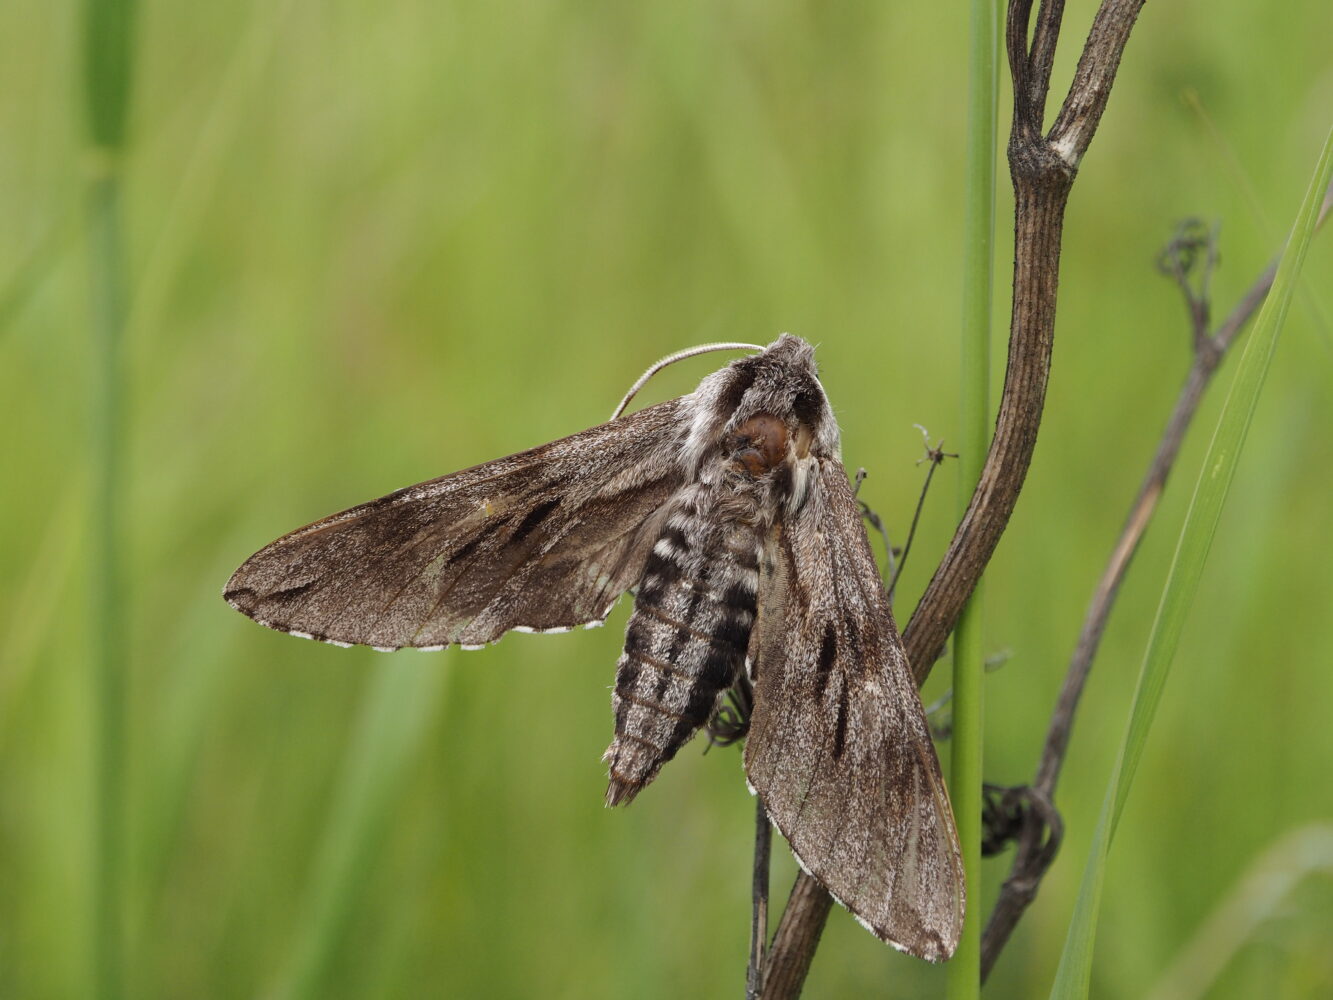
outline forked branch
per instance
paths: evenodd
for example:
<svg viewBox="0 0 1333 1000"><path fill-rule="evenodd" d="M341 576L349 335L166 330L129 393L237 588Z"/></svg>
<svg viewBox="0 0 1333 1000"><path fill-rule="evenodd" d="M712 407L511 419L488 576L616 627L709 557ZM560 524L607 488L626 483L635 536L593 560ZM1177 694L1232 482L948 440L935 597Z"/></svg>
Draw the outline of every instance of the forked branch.
<svg viewBox="0 0 1333 1000"><path fill-rule="evenodd" d="M1017 853L984 933L982 945L982 977L986 978L1024 912L1033 900L1058 846L1058 815L1051 805L1068 746L1074 717L1116 597L1132 559L1157 508L1167 480L1204 393L1229 348L1259 308L1275 280L1276 262L1264 271L1215 331L1209 331L1209 280L1217 259L1216 230L1203 234L1196 226L1181 229L1161 256L1161 269L1178 283L1190 318L1194 360L1151 462L1090 602L1052 717L1033 785L1009 792L1047 805L1045 810L1023 810L1016 825ZM1333 191L1331 187L1320 210L1319 225L1333 208ZM1198 271L1197 287L1191 280Z"/></svg>
<svg viewBox="0 0 1333 1000"><path fill-rule="evenodd" d="M1104 0L1095 17L1071 87L1049 136L1041 134L1052 64L1063 11L1063 0L1048 0L1040 6L1031 46L1027 43L1032 0L1010 0L1006 41L1015 93L1014 118L1008 153L1016 199L1013 301L1007 370L994 436L980 480L950 546L902 636L918 683L925 680L1004 532L1029 468L1043 411L1052 345L1064 209L1078 166L1102 117L1123 49L1144 0ZM779 926L767 962L763 996L769 1000L799 996L832 901L813 878L799 876Z"/></svg>

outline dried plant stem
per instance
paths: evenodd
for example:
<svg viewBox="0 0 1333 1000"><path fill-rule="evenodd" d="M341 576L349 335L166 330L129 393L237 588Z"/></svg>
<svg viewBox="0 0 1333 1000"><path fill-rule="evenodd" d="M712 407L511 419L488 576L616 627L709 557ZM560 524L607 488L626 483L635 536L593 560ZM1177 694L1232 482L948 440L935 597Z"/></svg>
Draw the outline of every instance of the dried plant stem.
<svg viewBox="0 0 1333 1000"><path fill-rule="evenodd" d="M756 795L756 826L753 875L753 906L750 954L747 972L747 1000L754 1000L761 995L763 986L763 970L767 935L771 845L771 824L761 800Z"/></svg>
<svg viewBox="0 0 1333 1000"><path fill-rule="evenodd" d="M1015 95L1014 122L1009 145L1009 161L1016 198L1013 301L1007 370L994 437L976 490L945 556L904 633L904 642L918 682L928 675L1008 523L1031 460L1043 410L1053 337L1064 208L1079 165L1104 112L1123 50L1144 0L1105 0L1095 16L1069 92L1050 132L1042 136L1042 123L1063 2L1050 0L1042 6L1028 47L1031 0L1011 0L1006 35ZM770 949L764 996L770 1000L798 996L812 960L829 906L828 896L811 878L800 876ZM981 789L955 790L953 795L981 793Z"/></svg>
<svg viewBox="0 0 1333 1000"><path fill-rule="evenodd" d="M816 880L802 873L797 876L769 952L762 995L766 999L795 997L799 995L832 905L832 899Z"/></svg>
<svg viewBox="0 0 1333 1000"><path fill-rule="evenodd" d="M1207 295L1209 273L1216 258L1215 234L1208 243L1208 259L1198 294L1190 286L1184 270L1172 272L1182 289L1192 326L1193 361L1146 474L1094 592L1053 713L1032 788L1043 802L1051 803L1069 744L1073 721L1112 608L1131 561L1155 513L1169 475L1204 394L1225 355L1264 300L1275 278L1276 263L1265 270L1214 332L1208 330L1209 305ZM1018 839L1018 850L987 925L982 946L982 976L987 976L1023 914L1030 905L1055 854L1050 841L1048 817L1029 810ZM1332 189L1321 206L1320 225L1333 209Z"/></svg>
<svg viewBox="0 0 1333 1000"><path fill-rule="evenodd" d="M925 458L918 460L929 463L898 564L894 566L890 554L889 567L890 571L887 592L891 608L896 592L896 588L911 550L934 474L946 457L958 458L959 454L943 452L943 441L932 448L927 438ZM886 548L888 545L888 537L878 516L862 505L868 520L884 534ZM985 445L983 440L978 452L984 452Z"/></svg>

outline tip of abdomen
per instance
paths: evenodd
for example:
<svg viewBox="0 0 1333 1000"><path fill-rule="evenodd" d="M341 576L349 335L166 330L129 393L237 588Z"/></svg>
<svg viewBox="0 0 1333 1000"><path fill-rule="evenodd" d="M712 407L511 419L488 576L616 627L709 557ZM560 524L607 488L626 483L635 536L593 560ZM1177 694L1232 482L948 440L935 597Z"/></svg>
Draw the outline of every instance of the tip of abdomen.
<svg viewBox="0 0 1333 1000"><path fill-rule="evenodd" d="M608 807L629 803L637 794L656 774L660 763L645 752L646 746L632 742L627 742L618 736L603 755L603 760L609 764L609 782L605 800Z"/></svg>
<svg viewBox="0 0 1333 1000"><path fill-rule="evenodd" d="M643 786L643 783L619 778L613 774L610 778L605 799L606 805L610 807L627 804L632 800Z"/></svg>

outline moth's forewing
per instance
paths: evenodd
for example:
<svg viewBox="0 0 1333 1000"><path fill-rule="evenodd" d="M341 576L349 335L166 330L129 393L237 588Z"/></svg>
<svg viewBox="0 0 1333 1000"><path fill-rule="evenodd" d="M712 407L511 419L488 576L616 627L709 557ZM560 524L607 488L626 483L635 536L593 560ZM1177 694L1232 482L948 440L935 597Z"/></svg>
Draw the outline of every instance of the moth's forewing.
<svg viewBox="0 0 1333 1000"><path fill-rule="evenodd" d="M268 627L336 643L363 644L384 648L478 645L496 640L508 629L555 630L603 620L618 596L637 582L653 537L645 527L682 483L678 461L681 400L672 400L542 446L396 492L316 522L280 538L248 559L230 579L223 594L234 607Z"/></svg>
<svg viewBox="0 0 1333 1000"><path fill-rule="evenodd" d="M761 569L755 648L755 706L745 752L747 776L802 866L877 936L902 950L935 962L951 956L960 935L965 891L956 830L924 715L844 470L836 460L820 459L803 507L780 526Z"/></svg>

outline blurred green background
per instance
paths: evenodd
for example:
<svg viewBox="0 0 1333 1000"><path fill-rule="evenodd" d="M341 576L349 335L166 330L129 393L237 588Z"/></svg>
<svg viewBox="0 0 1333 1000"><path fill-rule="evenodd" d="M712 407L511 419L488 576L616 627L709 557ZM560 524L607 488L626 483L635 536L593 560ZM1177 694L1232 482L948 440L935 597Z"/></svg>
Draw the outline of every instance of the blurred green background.
<svg viewBox="0 0 1333 1000"><path fill-rule="evenodd" d="M224 606L219 588L242 558L286 529L393 489L596 424L643 368L664 353L709 339L768 341L785 329L815 341L850 465L870 470L862 494L901 534L921 486L919 422L948 443L956 428L966 24L961 6L875 3L303 2L184 4L145 0L135 28L130 148L123 164L127 286L124 594L129 644L123 896L130 997L728 997L743 991L752 814L736 751L691 746L629 810L602 808L611 680L627 603L603 631L513 637L481 653L385 654L317 645L260 629ZM1333 5L1187 1L1146 6L1070 206L1050 403L1028 486L988 576L987 647L1013 656L988 682L986 776L997 783L1027 781L1085 606L1187 367L1190 341L1180 298L1152 263L1181 216L1222 220L1222 264L1213 289L1220 317L1280 247L1333 110ZM90 316L79 4L15 0L0 6L0 368L5 466L0 521L0 996L65 998L89 992L94 631L87 624L90 535ZM1333 819L1332 419L1331 240L1317 236L1158 722L1113 851L1093 988L1097 997L1142 997L1267 847L1305 824ZM1112 621L1078 724L1059 800L1068 825L1067 846L987 987L994 998L1046 995L1174 538L1222 393L1206 404ZM1284 897L1226 962L1211 998L1333 995L1333 885L1315 876ZM805 995L939 996L943 971L894 953L835 910ZM898 600L904 620L952 532L956 471L932 494ZM1066 81L1093 5L1070 3L1056 81ZM683 393L722 358L690 361L659 377L647 398ZM1009 186L1002 172L997 322L1007 324ZM779 843L773 883L780 904L795 869ZM1009 855L986 863L985 908L1008 869Z"/></svg>

